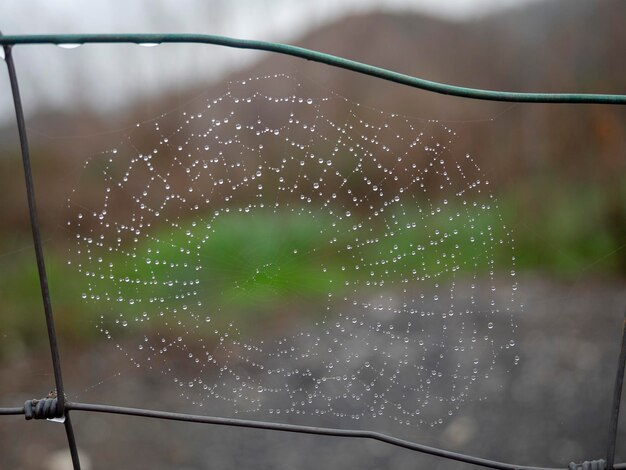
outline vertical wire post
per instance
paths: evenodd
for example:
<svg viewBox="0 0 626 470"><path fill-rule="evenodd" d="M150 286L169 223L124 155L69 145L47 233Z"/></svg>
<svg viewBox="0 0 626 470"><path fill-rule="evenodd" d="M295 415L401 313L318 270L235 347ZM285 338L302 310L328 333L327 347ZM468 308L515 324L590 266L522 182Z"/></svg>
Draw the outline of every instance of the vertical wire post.
<svg viewBox="0 0 626 470"><path fill-rule="evenodd" d="M39 224L37 214L34 187L25 122L15 67L12 55L12 48L9 44L4 46L5 60L7 65L14 104L20 143L30 219L41 291L44 309L56 388L58 414L65 417L64 423L73 464L75 470L80 470L80 464L74 435L68 411L65 410L65 397L61 369L60 357L50 297Z"/></svg>
<svg viewBox="0 0 626 470"><path fill-rule="evenodd" d="M607 453L607 470L613 470L616 446L620 407L626 363L626 310L624 316L620 354L619 356L614 389L613 400L609 429L609 437Z"/></svg>

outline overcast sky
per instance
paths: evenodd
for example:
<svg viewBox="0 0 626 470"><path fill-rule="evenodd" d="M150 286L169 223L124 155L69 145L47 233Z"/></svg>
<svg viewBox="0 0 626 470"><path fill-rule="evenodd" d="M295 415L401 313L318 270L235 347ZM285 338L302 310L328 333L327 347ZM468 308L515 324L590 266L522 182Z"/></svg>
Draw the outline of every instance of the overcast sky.
<svg viewBox="0 0 626 470"><path fill-rule="evenodd" d="M244 38L272 40L287 42L324 23L349 14L376 9L383 10L413 10L454 19L463 19L537 0L227 0L34 0L3 0L0 30L5 34L50 33L179 32L212 33ZM16 49L15 54L27 110L31 114L41 106L66 107L76 104L93 107L105 111L135 98L160 92L165 87L203 80L211 81L234 67L242 67L259 57L258 53L214 48L188 48L162 46L157 54L137 46L100 46L90 45L74 50L62 50L53 46L23 46ZM0 122L10 118L13 112L9 94L0 92ZM6 72L0 75L0 88L7 90ZM159 77L153 77L155 69L159 71ZM156 61L164 66L155 67Z"/></svg>
<svg viewBox="0 0 626 470"><path fill-rule="evenodd" d="M530 0L124 0L3 0L2 17L0 25L4 34L74 32L127 32L131 30L150 32L162 31L207 32L216 28L234 35L251 37L270 34L270 29L279 34L291 34L294 30L352 12L372 9L421 11L444 17L463 18L480 15L490 11L528 3ZM219 17L221 24L216 24L209 19Z"/></svg>

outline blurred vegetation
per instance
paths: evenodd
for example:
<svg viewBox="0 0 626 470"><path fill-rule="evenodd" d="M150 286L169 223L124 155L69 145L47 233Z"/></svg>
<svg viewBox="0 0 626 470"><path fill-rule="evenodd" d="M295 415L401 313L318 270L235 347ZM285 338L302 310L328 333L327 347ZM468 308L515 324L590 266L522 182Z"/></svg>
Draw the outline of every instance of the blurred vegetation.
<svg viewBox="0 0 626 470"><path fill-rule="evenodd" d="M626 108L604 106L560 106L478 103L420 92L311 63L297 62L298 73L360 104L404 115L458 120L454 151L475 155L498 200L499 214L513 233L517 271L535 276L550 276L571 282L587 277L626 277ZM626 3L615 0L593 1L540 2L521 11L508 11L469 22L448 22L414 14L368 14L327 25L301 39L300 45L433 80L486 88L527 91L623 93L626 61L618 60L626 46ZM342 271L342 257L318 252L328 273L320 275L307 253L328 241L320 239L318 226L305 217L301 220L284 217L220 218L220 225L203 249L213 264L201 275L212 281L204 302L224 307L212 314L214 322L228 321L226 311L244 315L253 306L259 314L245 320L250 329L267 320L277 303L319 298L341 290L345 275L351 278L365 274ZM84 157L112 147L111 129L124 128L186 103L200 91L206 96L221 96L225 84L208 87L202 81L196 89L176 90L145 103L134 103L111 119L85 109L73 113L43 112L28 117L41 221L46 233L56 232L68 215L63 205L69 191L84 176L82 164ZM33 249L14 252L15 246L27 246L30 241L14 122L0 129L0 181L2 188L0 255L0 353L46 342ZM46 247L46 258L58 330L66 340L79 344L101 336L96 328L103 303L83 301L86 281L66 260L66 245ZM271 55L251 68L228 78L234 80L295 69L293 61ZM424 242L422 231L400 230L390 243L383 241L377 249L402 249ZM159 136L150 125L137 129L133 139L140 151L152 149ZM478 219L481 226L501 227L497 211L486 211ZM473 245L461 246L460 274L476 253ZM242 120L254 120L271 112L270 104L261 104ZM510 252L507 246L493 254L497 263L509 264ZM169 247L141 245L143 252L159 249L163 258L174 256ZM179 233L167 233L175 246L194 221L189 220ZM101 193L96 188L86 196L85 207L95 206ZM131 266L116 259L117 275L130 275ZM424 259L425 269L436 272L439 259L432 257ZM375 259L378 253L365 250L364 258ZM587 30L603 31L590 38ZM149 291L147 296L159 297L159 291ZM446 220L440 220L441 230L447 230ZM467 240L470 235L461 233L459 238Z"/></svg>
<svg viewBox="0 0 626 470"><path fill-rule="evenodd" d="M235 317L244 330L260 328L281 310L311 302L322 306L327 295L341 293L345 280L366 279L371 269L354 270L354 262L328 250L328 235L320 235L320 227L332 223L320 216L316 219L288 214L259 213L253 217L235 214L218 219L201 251L205 270L196 277L202 281L203 290L194 301L202 301L211 317L211 328L221 328ZM602 222L603 216L597 211L604 193L602 188L561 186L548 200L539 200L532 213L526 213L519 196L512 193L501 196L498 201L499 210L481 211L474 229L443 217L432 222L443 232L460 231L452 243L462 242L455 263L460 268L453 274L460 277L473 270L473 257L481 254L482 249L468 240L487 226L513 228L515 262L518 273L548 275L566 280L576 280L584 276L617 276L622 270L615 252L625 247ZM36 269L32 249L5 255L0 275L0 296L3 300L0 318L0 331L9 334L1 343L3 351L15 348L16 344L29 346L42 345L46 341ZM81 344L101 337L96 327L104 308L108 319L116 307L115 300L98 302L82 299L87 290L87 279L58 251L46 250L46 259L58 330L66 340ZM157 279L186 279L197 274L181 265L176 268L155 264L158 260L181 259L178 248L188 242L190 230L199 239L208 234L190 221L178 230L155 234L155 238L169 243L143 243L136 248L139 262L117 255L108 258L116 267L111 271L119 280L125 277L147 279L153 272ZM363 248L364 265L375 262L385 251L402 250L428 243L428 233L417 228L412 230L399 229L389 241L382 240L374 249ZM181 306L181 300L166 298L172 292L161 286L134 286L104 280L98 284L98 292L121 293L125 299L163 299L161 306ZM420 271L445 277L451 275L449 260L443 262L432 249L414 265ZM511 246L495 243L493 255L496 265L510 266ZM140 321L144 307L139 303L124 306L124 319L135 318ZM406 213L398 218L400 228L405 221L416 221L415 214ZM339 235L349 236L348 226L335 228ZM386 274L391 282L397 275L392 271ZM119 321L111 329L122 329ZM495 238L507 235L496 231ZM157 308L151 308L151 315L156 315ZM442 245L442 251L452 252Z"/></svg>

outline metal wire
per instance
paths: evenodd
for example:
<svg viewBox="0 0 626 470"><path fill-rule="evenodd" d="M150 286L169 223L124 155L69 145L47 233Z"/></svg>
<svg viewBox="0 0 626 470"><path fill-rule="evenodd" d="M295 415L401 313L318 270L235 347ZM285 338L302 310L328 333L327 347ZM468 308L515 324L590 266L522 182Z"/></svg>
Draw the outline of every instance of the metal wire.
<svg viewBox="0 0 626 470"><path fill-rule="evenodd" d="M0 415L23 415L24 413L24 407L9 407L5 408L0 408Z"/></svg>
<svg viewBox="0 0 626 470"><path fill-rule="evenodd" d="M340 429L238 419L169 412L107 405L66 402L66 410L114 414L196 423L248 428L316 435L374 440L402 448L438 457L488 468L503 470L561 470L566 467L542 467L511 464L477 457L423 445L393 437L379 432L364 430ZM0 408L0 414L11 414L15 415L24 414L24 408ZM615 470L626 469L626 463L614 465ZM583 464L572 464L566 468L578 467L585 468Z"/></svg>
<svg viewBox="0 0 626 470"><path fill-rule="evenodd" d="M31 165L23 111L15 67L10 46L4 46L5 58L8 70L14 103L21 150L27 195L29 213L37 265L46 321L52 359L56 390L59 395L63 398L64 391L60 361L49 290L37 213ZM63 412L64 400L62 398L58 404L61 415Z"/></svg>
<svg viewBox="0 0 626 470"><path fill-rule="evenodd" d="M48 419L61 418L64 416L59 411L58 402L58 398L54 397L48 397L40 400L34 399L26 401L24 405L24 413L26 420L37 419Z"/></svg>
<svg viewBox="0 0 626 470"><path fill-rule="evenodd" d="M0 44L8 45L27 44L75 44L98 43L148 43L152 44L165 43L193 43L210 44L234 48L260 50L282 54L322 63L416 88L442 94L481 100L513 102L543 103L626 104L626 95L612 94L550 93L529 93L498 91L469 88L430 81L321 52L291 45L264 41L240 39L216 35L196 34L50 34L46 35L11 35L0 37Z"/></svg>
<svg viewBox="0 0 626 470"><path fill-rule="evenodd" d="M177 413L104 405L77 403L69 403L65 404L70 410L108 413L179 421L238 427L327 436L367 439L375 440L399 447L434 456L489 468L503 470L559 470L552 468L515 465L467 455L427 446L404 440L374 431L330 428L248 420Z"/></svg>
<svg viewBox="0 0 626 470"><path fill-rule="evenodd" d="M60 355L57 340L43 252L41 236L37 214L34 186L26 128L15 66L10 45L4 45L5 59L7 65L15 110L20 143L27 195L29 214L38 271L39 280L44 309L51 355L56 388L55 393L57 398L56 405L56 415L61 416L66 415L64 423L74 468L80 470L80 464L74 435L69 415L65 411L65 398L61 367Z"/></svg>
<svg viewBox="0 0 626 470"><path fill-rule="evenodd" d="M607 455L607 466L608 470L614 469L614 461L616 446L619 418L621 398L625 371L626 367L626 312L625 310L623 323L621 347L619 356L614 389L613 399L613 403L609 427L609 431Z"/></svg>
<svg viewBox="0 0 626 470"><path fill-rule="evenodd" d="M29 401L23 407L0 408L0 415L24 415L41 419L53 416L64 416L66 434L75 470L81 470L75 438L69 414L69 410L116 414L190 422L319 435L377 440L388 444L438 457L494 469L507 470L557 470L543 467L523 466L500 462L422 445L373 431L327 428L206 416L95 404L73 403L65 401L60 358L51 305L36 207L34 189L24 117L12 53L12 45L22 44L145 43L199 43L246 49L263 50L297 57L318 62L432 92L474 99L501 101L539 103L575 103L626 104L626 95L563 93L522 93L474 89L434 82L312 50L278 43L238 39L221 36L188 34L134 34L112 35L81 34L77 35L40 35L0 36L0 43L4 48L16 113L16 121L19 133L32 230L53 366L57 394L55 398L48 397L40 402L44 404L32 409L33 404L38 405L40 401ZM606 465L608 469L626 469L626 463L613 465L621 394L626 363L626 317L618 365L609 433L609 440ZM592 464L597 466L601 460L580 464L570 463L569 468L585 468ZM53 414L50 409L55 400L57 408Z"/></svg>

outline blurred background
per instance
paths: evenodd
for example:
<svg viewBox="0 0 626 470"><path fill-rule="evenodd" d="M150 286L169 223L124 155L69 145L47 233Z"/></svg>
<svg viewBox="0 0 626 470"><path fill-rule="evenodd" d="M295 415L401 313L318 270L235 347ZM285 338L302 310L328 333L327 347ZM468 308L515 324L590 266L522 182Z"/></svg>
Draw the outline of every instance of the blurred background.
<svg viewBox="0 0 626 470"><path fill-rule="evenodd" d="M135 366L124 353L148 333L142 326L108 341L99 320L101 305L83 302L84 276L66 265L76 247L66 225L77 213L66 201L90 204L101 196L102 185L84 166L88 159L116 147L132 132L134 145L155 147L153 127L134 125L196 107L200 100L221 96L234 80L285 72L326 96L335 93L360 106L443 124L432 131L435 141L452 127L456 152L471 154L497 198L502 224L512 230L518 298L524 312L513 312L519 365L501 370L452 416L436 427L399 428L393 423L360 424L426 444L518 464L555 466L604 456L611 394L626 295L626 109L618 106L540 105L479 102L431 94L320 65L264 53L197 45L88 45L69 50L53 46L16 46L14 53L26 114L45 249L69 400L198 412L162 374ZM6 0L0 25L3 34L56 33L178 32L207 33L291 43L432 80L471 87L516 91L625 93L626 4L617 0L523 0L270 1L137 1L124 5L105 2ZM312 468L468 468L375 443L205 427L74 413L77 438L87 468ZM18 140L7 73L0 73L0 180L4 190L0 210L0 402L7 407L46 394L53 385L25 200ZM0 420L0 468L70 469L62 429L53 423L26 423L18 417ZM261 317L245 317L247 328L266 341L296 333L316 318L293 319L281 309L268 308ZM254 230L265 235L271 253L281 220L260 218ZM217 319L225 324L245 307L266 300L262 288ZM233 410L209 401L201 413L229 416ZM508 245L491 253L498 265L505 266L511 251ZM241 234L241 226L234 222L222 235L226 242ZM355 424L339 418L321 423L342 428ZM290 295L287 288L274 290L277 304ZM510 331L493 332L496 342L508 340ZM248 260L251 269L264 258L253 253ZM626 459L626 447L618 445L619 461ZM235 241L246 244L257 238L252 234ZM626 437L626 423L622 423L619 443ZM305 270L293 274L295 279L307 279ZM484 285L510 282L496 277ZM281 419L304 424L298 416ZM472 274L489 278L488 270ZM342 113L340 105L327 113Z"/></svg>

